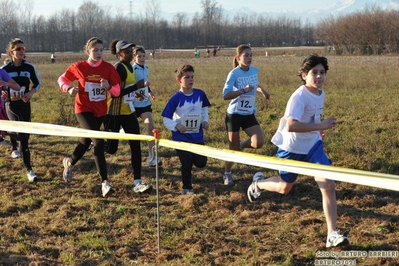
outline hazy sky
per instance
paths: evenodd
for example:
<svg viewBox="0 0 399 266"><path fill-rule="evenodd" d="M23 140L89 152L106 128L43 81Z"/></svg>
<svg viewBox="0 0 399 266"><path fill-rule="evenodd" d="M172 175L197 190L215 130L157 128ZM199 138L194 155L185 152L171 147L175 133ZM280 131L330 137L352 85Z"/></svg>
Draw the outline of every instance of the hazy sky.
<svg viewBox="0 0 399 266"><path fill-rule="evenodd" d="M239 0L216 0L217 3L227 10L238 9L242 7L247 7L256 12L280 12L284 11L299 12L305 11L311 9L318 9L326 7L338 1L344 2L346 0L329 0L309 1L287 0L253 0L248 2ZM85 1L83 0L66 0L62 1L48 0L34 0L34 13L46 16L52 14L64 8L71 9L77 11L79 6ZM122 13L128 15L130 10L130 4L131 2L133 14L144 14L147 0L118 1L112 0L93 0L102 7L109 7L112 14ZM190 13L201 12L201 0L191 0L187 1L177 0L157 0L161 7L162 11L169 13L174 13L181 12Z"/></svg>

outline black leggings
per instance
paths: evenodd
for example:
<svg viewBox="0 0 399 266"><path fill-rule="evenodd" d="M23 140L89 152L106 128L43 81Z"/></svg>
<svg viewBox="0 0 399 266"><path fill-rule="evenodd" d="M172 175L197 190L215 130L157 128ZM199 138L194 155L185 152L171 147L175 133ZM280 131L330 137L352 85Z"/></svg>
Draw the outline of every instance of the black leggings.
<svg viewBox="0 0 399 266"><path fill-rule="evenodd" d="M22 101L17 103L6 102L6 110L9 120L14 121L31 122L31 107L30 103L23 103ZM8 132L11 138L12 146L13 146L13 150L17 149L17 141L20 141L19 151L22 155L23 163L27 170L32 170L30 158L31 160L30 152L28 144L29 138L29 134L25 133L13 132Z"/></svg>
<svg viewBox="0 0 399 266"><path fill-rule="evenodd" d="M194 165L199 168L202 168L206 166L207 162L207 157L188 151L180 150L176 149L176 152L179 158L182 165L181 166L181 175L182 177L183 189L192 189L192 166Z"/></svg>
<svg viewBox="0 0 399 266"><path fill-rule="evenodd" d="M107 169L104 151L104 139L99 139L81 138L79 143L76 147L72 155L72 160L71 164L74 165L80 160L87 150L93 141L94 148L93 146L96 167L100 175L101 181L107 180ZM104 116L100 117L95 117L93 113L89 112L77 113L76 116L77 120L81 126L85 129L95 130L99 131L104 119Z"/></svg>
<svg viewBox="0 0 399 266"><path fill-rule="evenodd" d="M107 115L104 121L105 130L113 132L119 132L121 126L126 133L135 134L140 134L140 130L138 121L135 113L128 115ZM131 167L132 165L134 179L141 179L142 158L141 151L140 140L129 140L130 149L131 153ZM106 152L110 154L115 154L118 149L118 145L119 141L114 139L110 140L107 140L107 144L105 148Z"/></svg>

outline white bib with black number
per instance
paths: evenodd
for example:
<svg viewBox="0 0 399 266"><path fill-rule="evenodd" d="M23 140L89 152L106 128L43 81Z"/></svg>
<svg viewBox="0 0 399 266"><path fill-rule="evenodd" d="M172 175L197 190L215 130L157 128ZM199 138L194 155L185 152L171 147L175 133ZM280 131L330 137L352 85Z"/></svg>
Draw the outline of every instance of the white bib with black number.
<svg viewBox="0 0 399 266"><path fill-rule="evenodd" d="M251 95L244 95L244 94L239 96L236 105L236 112L238 112L242 114L249 115L253 114L254 110L254 103L255 97Z"/></svg>
<svg viewBox="0 0 399 266"><path fill-rule="evenodd" d="M136 92L145 99L149 97L149 92L148 87L144 87L139 89L136 91Z"/></svg>
<svg viewBox="0 0 399 266"><path fill-rule="evenodd" d="M26 88L25 86L21 86L19 91L13 90L15 89L10 88L10 100L13 101L21 100L25 93Z"/></svg>
<svg viewBox="0 0 399 266"><path fill-rule="evenodd" d="M85 93L86 91L89 95L89 100L94 102L98 102L102 101L106 99L106 91L104 88L103 89L99 83L87 82L85 84Z"/></svg>
<svg viewBox="0 0 399 266"><path fill-rule="evenodd" d="M124 103L128 104L130 108L130 109L133 113L135 110L133 102L134 102L136 92L131 92L131 93L124 95ZM124 87L128 87L132 85L134 84L128 84Z"/></svg>
<svg viewBox="0 0 399 266"><path fill-rule="evenodd" d="M198 133L200 128L201 120L201 114L189 114L191 115L186 115L181 118L181 124L186 128L186 132L184 133Z"/></svg>

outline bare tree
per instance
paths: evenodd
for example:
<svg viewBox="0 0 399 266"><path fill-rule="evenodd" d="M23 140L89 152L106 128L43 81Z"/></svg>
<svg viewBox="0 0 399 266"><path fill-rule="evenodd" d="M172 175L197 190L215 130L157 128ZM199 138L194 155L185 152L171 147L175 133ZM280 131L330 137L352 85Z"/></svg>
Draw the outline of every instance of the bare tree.
<svg viewBox="0 0 399 266"><path fill-rule="evenodd" d="M0 33L2 37L8 39L4 42L8 42L8 40L12 35L15 37L20 33L18 28L17 19L16 8L15 4L16 3L11 0L4 0L0 1L0 15L1 19L0 28Z"/></svg>
<svg viewBox="0 0 399 266"><path fill-rule="evenodd" d="M19 27L21 30L23 34L24 42L31 44L32 40L34 37L31 33L31 26L32 14L34 6L34 1L32 0L28 0L24 1L20 0L16 3L20 8L21 6L20 15L18 18Z"/></svg>
<svg viewBox="0 0 399 266"><path fill-rule="evenodd" d="M82 5L79 7L77 17L77 25L79 28L80 33L82 38L85 40L89 39L91 37L96 36L100 37L102 34L102 27L105 25L102 23L104 15L104 11L98 4L91 1L84 1Z"/></svg>
<svg viewBox="0 0 399 266"><path fill-rule="evenodd" d="M161 12L161 8L160 1L158 0L149 0L146 5L146 12L145 12L148 25L148 29L147 33L150 38L148 39L147 40L150 47L158 47L159 45L159 32L159 23L161 20L160 14Z"/></svg>
<svg viewBox="0 0 399 266"><path fill-rule="evenodd" d="M325 40L326 44L335 48L336 53L340 54L345 52L351 54L355 53L364 54L379 54L387 52L397 52L398 38L397 32L399 28L399 13L396 11L386 11L375 4L367 7L363 10L339 17L335 19L331 17L322 21L316 30L315 35L319 38Z"/></svg>
<svg viewBox="0 0 399 266"><path fill-rule="evenodd" d="M187 42L190 35L188 31L188 18L186 14L181 12L179 12L175 14L171 23L172 30L171 34L172 36L172 40L171 47L179 47L179 45L187 45Z"/></svg>
<svg viewBox="0 0 399 266"><path fill-rule="evenodd" d="M77 37L76 16L74 11L69 9L64 9L58 14L60 14L58 19L59 25L60 36L58 40L58 44L54 51L76 51L81 49L81 42L77 42ZM76 44L79 43L79 46Z"/></svg>
<svg viewBox="0 0 399 266"><path fill-rule="evenodd" d="M216 32L217 26L217 17L220 17L222 12L221 11L221 6L218 5L217 1L213 0L201 0L202 14L202 22L203 26L202 28L204 32L204 41L206 45L207 45L209 41L214 35L217 31Z"/></svg>

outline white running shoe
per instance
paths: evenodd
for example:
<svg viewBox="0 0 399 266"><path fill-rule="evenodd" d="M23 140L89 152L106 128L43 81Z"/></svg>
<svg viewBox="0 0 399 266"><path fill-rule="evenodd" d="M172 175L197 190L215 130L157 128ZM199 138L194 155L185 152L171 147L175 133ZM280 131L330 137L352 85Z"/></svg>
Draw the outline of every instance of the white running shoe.
<svg viewBox="0 0 399 266"><path fill-rule="evenodd" d="M224 173L223 177L224 185L234 185L234 181L232 175L232 173Z"/></svg>
<svg viewBox="0 0 399 266"><path fill-rule="evenodd" d="M134 192L137 193L142 193L147 191L151 189L152 189L151 185L147 184L144 182L141 181L135 185L133 189Z"/></svg>
<svg viewBox="0 0 399 266"><path fill-rule="evenodd" d="M11 154L11 158L15 159L20 157L20 154L18 150L13 150Z"/></svg>
<svg viewBox="0 0 399 266"><path fill-rule="evenodd" d="M336 230L335 229L332 233L327 236L326 245L327 248L331 247L344 246L349 244L349 240L346 236L342 235Z"/></svg>
<svg viewBox="0 0 399 266"><path fill-rule="evenodd" d="M35 173L32 169L31 169L27 171L27 176L29 181L32 182L38 181L38 179L39 179Z"/></svg>
<svg viewBox="0 0 399 266"><path fill-rule="evenodd" d="M247 190L247 194L248 198L251 203L255 203L261 194L262 192L262 190L258 188L257 184L259 180L263 180L264 178L264 176L262 172L257 172L253 177L253 181Z"/></svg>
<svg viewBox="0 0 399 266"><path fill-rule="evenodd" d="M194 193L193 189L182 189L182 190L181 194L184 195L193 195Z"/></svg>
<svg viewBox="0 0 399 266"><path fill-rule="evenodd" d="M147 164L148 167L155 167L157 164L155 156L151 157L148 157ZM158 160L158 164L159 166L162 165L162 162L159 158Z"/></svg>
<svg viewBox="0 0 399 266"><path fill-rule="evenodd" d="M115 191L113 187L111 187L110 182L109 184L108 180L106 180L102 182L102 193L103 197L109 196L110 195Z"/></svg>
<svg viewBox="0 0 399 266"><path fill-rule="evenodd" d="M72 181L72 177L73 175L72 173L73 167L71 163L71 158L67 157L64 157L63 162L64 169L63 173L63 177L64 181L68 183Z"/></svg>

